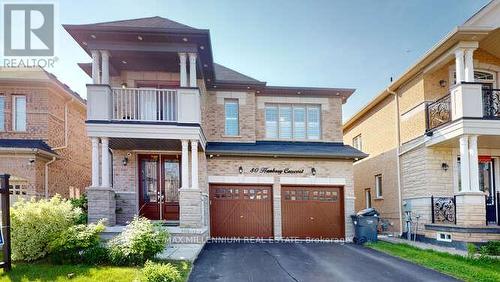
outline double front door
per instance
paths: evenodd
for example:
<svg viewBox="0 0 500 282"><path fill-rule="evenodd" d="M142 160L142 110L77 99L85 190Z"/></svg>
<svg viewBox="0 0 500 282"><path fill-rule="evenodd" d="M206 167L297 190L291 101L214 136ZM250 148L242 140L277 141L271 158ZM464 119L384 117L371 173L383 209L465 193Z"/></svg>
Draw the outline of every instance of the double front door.
<svg viewBox="0 0 500 282"><path fill-rule="evenodd" d="M172 155L149 154L147 155L139 155L139 211L140 215L153 220L179 220L179 199L180 177L180 161L178 156Z"/></svg>

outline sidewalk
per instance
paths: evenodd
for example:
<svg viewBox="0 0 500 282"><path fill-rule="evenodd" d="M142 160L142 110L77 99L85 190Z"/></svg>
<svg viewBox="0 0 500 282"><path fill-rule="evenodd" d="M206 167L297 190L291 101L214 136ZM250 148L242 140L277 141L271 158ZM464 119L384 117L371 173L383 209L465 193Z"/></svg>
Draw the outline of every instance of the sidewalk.
<svg viewBox="0 0 500 282"><path fill-rule="evenodd" d="M467 256L467 252L463 250L459 250L451 247L447 247L416 241L411 241L398 238L395 237L379 236L378 237L379 240L391 243L402 244L406 244L422 249L428 249L440 252L444 252L455 255Z"/></svg>
<svg viewBox="0 0 500 282"><path fill-rule="evenodd" d="M158 259L173 260L187 260L192 262L196 259L203 248L204 244L169 244L161 253L156 256Z"/></svg>

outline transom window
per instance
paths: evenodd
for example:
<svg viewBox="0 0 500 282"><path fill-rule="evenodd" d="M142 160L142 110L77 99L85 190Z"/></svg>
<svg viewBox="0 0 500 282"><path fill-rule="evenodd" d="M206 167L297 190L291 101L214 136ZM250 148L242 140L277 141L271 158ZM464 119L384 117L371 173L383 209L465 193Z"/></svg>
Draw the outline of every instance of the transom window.
<svg viewBox="0 0 500 282"><path fill-rule="evenodd" d="M234 99L226 99L225 102L225 135L230 136L238 136L239 134L239 107L238 100Z"/></svg>
<svg viewBox="0 0 500 282"><path fill-rule="evenodd" d="M285 140L289 139L300 140L319 140L321 135L320 114L320 105L287 104L268 104L265 108L265 116L266 138L271 139L281 139Z"/></svg>

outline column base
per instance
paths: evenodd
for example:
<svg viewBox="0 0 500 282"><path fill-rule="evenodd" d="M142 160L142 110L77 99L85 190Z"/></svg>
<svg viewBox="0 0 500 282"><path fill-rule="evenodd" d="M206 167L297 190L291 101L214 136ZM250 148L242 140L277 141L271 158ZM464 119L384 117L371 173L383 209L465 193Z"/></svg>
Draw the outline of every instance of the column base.
<svg viewBox="0 0 500 282"><path fill-rule="evenodd" d="M198 228L203 227L203 214L202 194L200 189L181 188L179 191L180 220L180 227L187 228Z"/></svg>
<svg viewBox="0 0 500 282"><path fill-rule="evenodd" d="M486 223L485 198L485 194L482 192L463 192L456 195L456 215L457 225L462 226L484 226Z"/></svg>
<svg viewBox="0 0 500 282"><path fill-rule="evenodd" d="M114 226L116 223L116 206L115 191L110 187L88 187L86 191L87 196L88 200L88 223L94 223L103 219L105 220L105 225L110 226Z"/></svg>

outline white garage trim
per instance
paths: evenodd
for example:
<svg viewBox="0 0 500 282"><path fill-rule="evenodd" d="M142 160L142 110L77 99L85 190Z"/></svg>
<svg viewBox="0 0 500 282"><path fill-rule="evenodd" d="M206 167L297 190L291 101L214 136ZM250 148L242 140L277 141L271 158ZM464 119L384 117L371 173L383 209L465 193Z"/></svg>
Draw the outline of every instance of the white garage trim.
<svg viewBox="0 0 500 282"><path fill-rule="evenodd" d="M211 183L218 183L239 184L273 184L274 182L274 178L272 177L263 177L243 176L208 176L208 182Z"/></svg>
<svg viewBox="0 0 500 282"><path fill-rule="evenodd" d="M345 178L327 178L305 177L280 177L280 184L285 185L346 185L346 181Z"/></svg>

